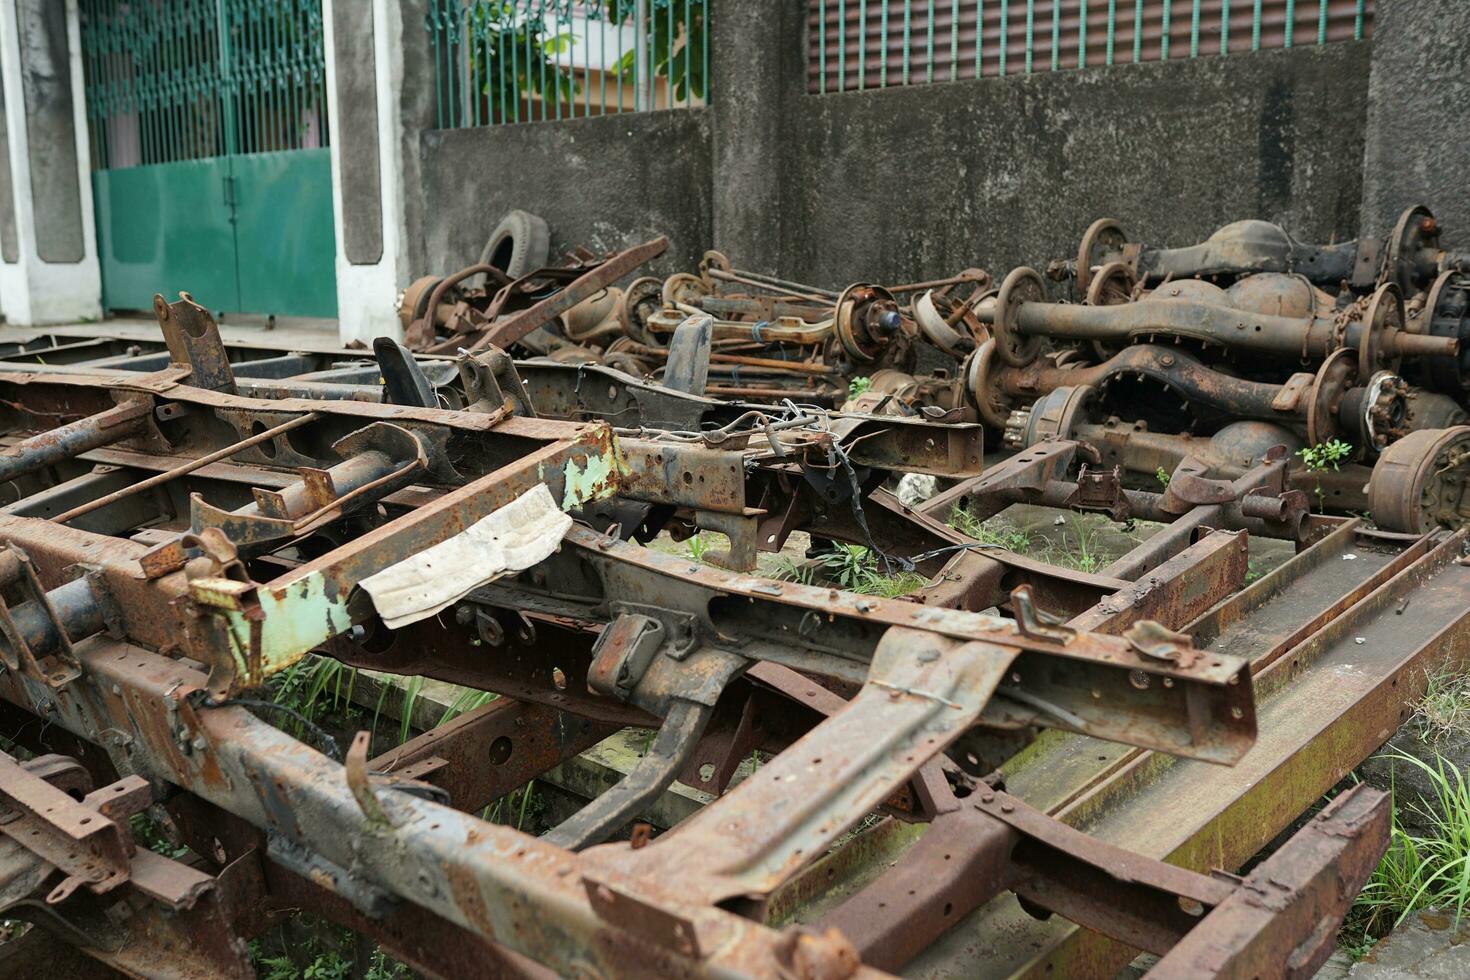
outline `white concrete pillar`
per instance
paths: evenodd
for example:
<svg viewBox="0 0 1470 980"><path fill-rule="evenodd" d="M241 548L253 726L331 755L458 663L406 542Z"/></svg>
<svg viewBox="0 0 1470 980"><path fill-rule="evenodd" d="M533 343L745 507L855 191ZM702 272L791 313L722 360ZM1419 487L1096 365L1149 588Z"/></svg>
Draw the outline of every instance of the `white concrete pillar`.
<svg viewBox="0 0 1470 980"><path fill-rule="evenodd" d="M405 245L408 235L405 218L399 89L403 75L403 44L423 41L403 34L413 27L396 0L323 0L327 88L331 97L330 139L337 249L336 269L341 340L365 340L385 335L403 339L395 308L398 291L412 274Z"/></svg>
<svg viewBox="0 0 1470 980"><path fill-rule="evenodd" d="M3 145L0 149L0 310L10 324L35 325L97 319L101 314L101 288L93 205L77 0L0 0L0 84L3 88Z"/></svg>

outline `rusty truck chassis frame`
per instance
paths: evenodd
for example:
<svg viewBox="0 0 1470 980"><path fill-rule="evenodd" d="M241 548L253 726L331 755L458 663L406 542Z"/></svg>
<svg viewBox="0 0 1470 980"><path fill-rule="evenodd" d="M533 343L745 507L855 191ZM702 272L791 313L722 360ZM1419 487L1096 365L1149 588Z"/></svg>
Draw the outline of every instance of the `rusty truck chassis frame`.
<svg viewBox="0 0 1470 980"><path fill-rule="evenodd" d="M809 475L844 437L797 425L765 447L765 429L738 430L732 446L670 441L646 422L653 394L613 392L638 404L641 431L616 434L603 422L532 417L515 400L450 409L384 403L372 384L281 375L252 386L197 306L161 307L169 364L147 373L79 363L59 371L0 364L0 389L12 428L0 464L17 497L0 515L0 627L6 660L0 690L16 743L43 754L25 762L0 760L0 856L8 914L30 916L105 963L150 975L250 975L245 943L287 909L308 907L364 933L430 975L667 975L850 976L905 967L966 930L1029 912L1029 961L982 956L974 970L1070 968L1101 976L1140 949L1161 955L1158 976L1308 973L1331 951L1333 930L1385 846L1386 800L1366 787L1343 794L1244 879L1211 870L1238 867L1383 740L1434 667L1466 655L1464 533L1397 535L1369 531L1357 520L1307 517L1283 480L1257 479L1230 499L1146 501L1066 469L971 493L1052 494L1087 510L1146 506L1173 523L1107 569L1083 574L980 548L890 499L866 473L908 467L978 479L978 449L961 428L869 419L841 455L864 470L858 508ZM251 691L313 650L351 664L462 682L503 696L372 760L361 736L343 753L295 739L253 714ZM543 482L561 507L582 516L552 558L474 589L445 615L387 632L359 581L453 536ZM918 566L935 578L914 603L750 575L748 543L767 544L799 527L841 541L876 536L933 552ZM541 839L472 816L488 803L627 724L659 729L644 761L619 784ZM1361 664L1365 685L1322 711L1322 732L1257 725L1257 712L1318 682L1314 670L1402 611L1411 598L1425 608L1412 643ZM1098 820L1131 798L1186 792L1191 780L1218 787L1173 853L1126 846ZM627 508L645 530L682 513L697 527L737 528L724 569L639 547ZM602 844L677 776L719 798L662 837ZM915 845L843 901L815 900L863 842L927 824ZM161 803L200 860L186 865L134 846L126 817ZM1300 552L1278 571L1245 588L1247 532L1296 540ZM1346 591L1322 583L1321 566L1361 552L1364 570ZM1045 728L1024 761L984 758L995 741ZM757 747L773 758L731 788L736 764ZM1275 759L1247 790L1222 776ZM696 430L730 408L680 407ZM868 835L843 836L874 809L891 815ZM1272 604L1300 592L1291 619L1271 620ZM815 908L807 923L782 925L793 905ZM578 387L617 377L570 368ZM1251 616L1265 623L1247 644L1237 627Z"/></svg>

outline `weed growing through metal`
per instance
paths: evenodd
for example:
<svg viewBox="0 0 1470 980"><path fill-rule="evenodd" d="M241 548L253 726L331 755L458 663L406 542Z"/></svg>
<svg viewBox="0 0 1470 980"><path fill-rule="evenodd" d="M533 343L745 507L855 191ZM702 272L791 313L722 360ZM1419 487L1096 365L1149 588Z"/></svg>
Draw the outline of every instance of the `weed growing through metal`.
<svg viewBox="0 0 1470 980"><path fill-rule="evenodd" d="M915 573L903 571L887 574L880 571L876 555L866 546L841 543L835 543L833 551L822 557L821 561L829 579L846 591L892 598L908 594L925 584L926 578Z"/></svg>
<svg viewBox="0 0 1470 980"><path fill-rule="evenodd" d="M319 924L303 938L292 935L288 945L284 935L279 943L281 950L269 956L260 940L250 943L251 959L259 980L345 980L350 977L365 980L406 980L414 975L405 965L386 956L381 949L374 947L364 963L357 962L362 951L355 934L349 930Z"/></svg>
<svg viewBox="0 0 1470 980"><path fill-rule="evenodd" d="M784 556L780 559L775 576L781 580L809 586L814 584L815 576L815 567L809 562L798 562L788 556Z"/></svg>
<svg viewBox="0 0 1470 980"><path fill-rule="evenodd" d="M495 693L467 688L461 690L452 703L447 707L438 724L442 725L460 715L474 710L493 701L499 696Z"/></svg>
<svg viewBox="0 0 1470 980"><path fill-rule="evenodd" d="M1336 438L1327 442L1318 444L1298 450L1296 454L1301 457L1305 466L1309 471L1319 474L1330 468L1337 472L1340 468L1339 464L1351 455L1353 446ZM1319 505L1319 511L1325 512L1325 499L1319 475L1315 491Z"/></svg>
<svg viewBox="0 0 1470 980"><path fill-rule="evenodd" d="M1244 585L1250 585L1262 577L1264 573L1259 569L1257 560L1253 558L1248 558L1247 565L1247 570L1243 582Z"/></svg>
<svg viewBox="0 0 1470 980"><path fill-rule="evenodd" d="M1106 563L1098 547L1096 526L1089 527L1087 521L1072 514L1068 520L1068 526L1062 533L1059 552L1048 557L1054 563L1085 572L1095 572ZM1075 543L1069 540L1069 529Z"/></svg>
<svg viewBox="0 0 1470 980"><path fill-rule="evenodd" d="M949 521L950 526L985 545L1004 548L1022 555L1032 548L1032 536L999 517L982 520L964 508L957 508L951 514Z"/></svg>
<svg viewBox="0 0 1470 980"><path fill-rule="evenodd" d="M1397 807L1394 812L1388 849L1351 909L1343 930L1347 948L1360 954L1416 910L1432 908L1453 909L1456 926L1470 904L1470 784L1459 767L1438 755L1434 764L1403 753L1391 753L1386 757L1419 768L1429 780L1435 799L1428 803L1408 803L1407 808L1424 818L1430 831L1422 836L1411 834L1402 825Z"/></svg>
<svg viewBox="0 0 1470 980"><path fill-rule="evenodd" d="M872 383L870 378L865 376L859 376L851 379L848 386L848 395L849 399L856 399L870 389Z"/></svg>
<svg viewBox="0 0 1470 980"><path fill-rule="evenodd" d="M1155 477L1163 489L1167 490L1171 477L1170 473L1161 466L1156 469Z"/></svg>
<svg viewBox="0 0 1470 980"><path fill-rule="evenodd" d="M535 833L545 832L545 826L538 829L534 825L546 806L545 801L537 797L534 793L536 782L534 778L522 788L512 792L496 800L482 811L481 818L491 822L514 826L517 831L528 828L526 822L529 815L533 825L526 832ZM514 822L510 819L514 813Z"/></svg>
<svg viewBox="0 0 1470 980"><path fill-rule="evenodd" d="M1470 678L1458 671L1440 670L1428 674L1425 694L1417 708L1413 720L1418 725L1425 740L1432 743L1438 743L1451 738L1470 736Z"/></svg>
<svg viewBox="0 0 1470 980"><path fill-rule="evenodd" d="M175 860L180 860L190 853L190 849L172 840L165 831L163 825L146 812L133 814L129 819L129 828L136 844L149 850Z"/></svg>
<svg viewBox="0 0 1470 980"><path fill-rule="evenodd" d="M703 533L698 533L687 540L687 549L689 557L696 562L703 562L703 557L708 548L708 543L705 539Z"/></svg>
<svg viewBox="0 0 1470 980"><path fill-rule="evenodd" d="M308 656L294 664L284 672L272 678L267 687L267 700L286 710L281 714L270 714L266 720L298 738L304 737L307 727L314 727L325 711L349 720L357 718L361 713L350 699L357 677L357 670L328 657Z"/></svg>

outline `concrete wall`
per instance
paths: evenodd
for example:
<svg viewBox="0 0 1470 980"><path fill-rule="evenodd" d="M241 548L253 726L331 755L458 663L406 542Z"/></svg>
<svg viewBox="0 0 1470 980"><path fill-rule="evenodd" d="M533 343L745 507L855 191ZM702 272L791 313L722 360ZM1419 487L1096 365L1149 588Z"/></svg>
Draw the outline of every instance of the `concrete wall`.
<svg viewBox="0 0 1470 980"><path fill-rule="evenodd" d="M1097 216L1117 217L1133 239L1171 245L1193 244L1225 222L1250 217L1278 221L1309 242L1351 237L1357 232L1369 45L1342 45L1217 58L795 98L785 114L790 140L781 200L785 235L769 262L806 281L834 286L861 279L891 282L928 278L974 264L1000 274L1013 267L1075 254L1081 233Z"/></svg>
<svg viewBox="0 0 1470 980"><path fill-rule="evenodd" d="M1445 230L1445 243L1470 249L1470 194L1465 193L1470 170L1470 35L1470 3L1465 0L1378 0L1374 31L1374 53L1369 91L1368 130L1364 160L1362 226L1363 234L1387 234L1403 209L1414 204L1429 205Z"/></svg>
<svg viewBox="0 0 1470 980"><path fill-rule="evenodd" d="M708 246L726 250L739 265L835 287L860 279L892 282L937 276L976 264L998 272L1074 253L1081 233L1096 216L1116 216L1134 236L1165 244L1191 244L1227 221L1253 216L1279 221L1309 241L1351 237L1358 231L1370 44L1342 44L1250 55L826 95L805 94L801 5L758 0L717 6L713 37L741 39L712 51L713 104L706 109L421 133L423 271L447 272L476 260L486 235L507 209L536 211L550 222L556 248L580 243L604 251L662 232L674 243L654 272L690 269Z"/></svg>
<svg viewBox="0 0 1470 980"><path fill-rule="evenodd" d="M712 241L711 194L716 181L712 166L709 110L689 109L515 125L427 131L421 137L419 160L422 179L425 272L448 273L477 261L488 235L506 211L519 207L542 215L551 227L553 256L579 243L597 252L613 250L663 234L670 238L669 252L649 268L666 273L693 267Z"/></svg>
<svg viewBox="0 0 1470 980"><path fill-rule="evenodd" d="M81 51L76 0L0 0L0 109L4 116L5 173L0 188L8 198L0 213L0 308L8 322L22 324L68 322L100 316L100 272L97 256L82 79Z"/></svg>

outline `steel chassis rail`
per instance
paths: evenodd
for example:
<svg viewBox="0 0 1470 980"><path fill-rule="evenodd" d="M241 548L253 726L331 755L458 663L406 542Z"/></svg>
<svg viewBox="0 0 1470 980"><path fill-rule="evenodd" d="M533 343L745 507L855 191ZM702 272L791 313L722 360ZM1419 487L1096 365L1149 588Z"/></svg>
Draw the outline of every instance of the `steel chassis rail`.
<svg viewBox="0 0 1470 980"><path fill-rule="evenodd" d="M1286 698L1356 628L1370 628L1418 583L1431 584L1419 651L1395 661L1396 677L1464 646L1463 536L1371 537L1354 522L1303 521L1285 487L1239 520L1273 522L1306 548L1270 578L1243 591L1245 534L1216 527L1230 509L1171 500L1172 527L1098 576L1033 568L1020 557L980 555L956 534L862 486L867 513L887 540L948 546L970 577L911 602L873 598L710 567L638 547L599 508L663 508L757 520L784 498L778 531L813 525L840 541L857 536L835 507L798 506L792 481L844 439L874 473L903 464L974 477L969 448L922 426L856 421L820 439L794 432L779 445L673 446L652 431L622 438L600 423L525 417L536 404L481 402L450 410L357 399L358 378L322 398L289 372L269 381L295 391L251 389L197 307L161 309L171 360L151 373L96 371L82 358L64 371L0 371L17 498L0 515L2 698L22 744L76 756L100 784L71 817L117 828L105 881L56 850L83 826L35 815L51 849L29 849L13 824L0 825L0 891L14 914L60 872L77 882L36 916L103 961L133 972L248 976L241 940L267 929L283 906L311 904L432 975L599 975L863 976L926 962L1016 900L1078 924L1055 949L1086 976L1135 947L1161 953L1160 976L1311 968L1331 950L1310 910L1341 916L1386 843L1386 800L1367 788L1345 795L1246 880L1199 873L1236 867L1310 803L1296 787L1218 856L1165 864L1154 840L1087 823L1075 809L1085 794L1127 794L1209 765L1222 815L1258 798L1233 773L1300 737L1283 727L1258 735L1251 669L1273 698ZM508 695L373 760L360 737L339 761L255 717L235 700L310 650L378 669L442 676ZM543 481L559 506L583 518L549 559L475 587L441 617L387 632L359 581L454 536ZM627 723L661 728L648 758L622 784L540 839L471 816L486 803ZM800 901L813 925L780 924L782 913L853 846L844 833L874 809L930 826L910 856L889 876L832 908ZM705 810L657 839L598 845L676 776L719 795ZM135 849L109 791L143 806L162 796L205 871ZM20 810L78 772L74 763L0 763L0 805ZM60 418L94 418L121 405L137 423L42 452L29 440ZM1314 606L1285 634L1255 643L1231 627L1305 591ZM1365 553L1362 584L1346 599L1315 572L1349 544ZM977 757L988 744L1042 728L1052 730L993 774ZM730 787L736 763L755 746L776 754L753 776ZM1267 878L1288 890L1274 911L1253 898ZM115 473L169 476L132 496ZM150 529L136 530L136 497L151 496ZM628 395L647 422L659 391ZM117 926L116 900L136 910L138 928ZM1013 619L966 611L1000 598ZM591 416L574 384L566 415ZM684 402L684 418L708 419L713 407Z"/></svg>

